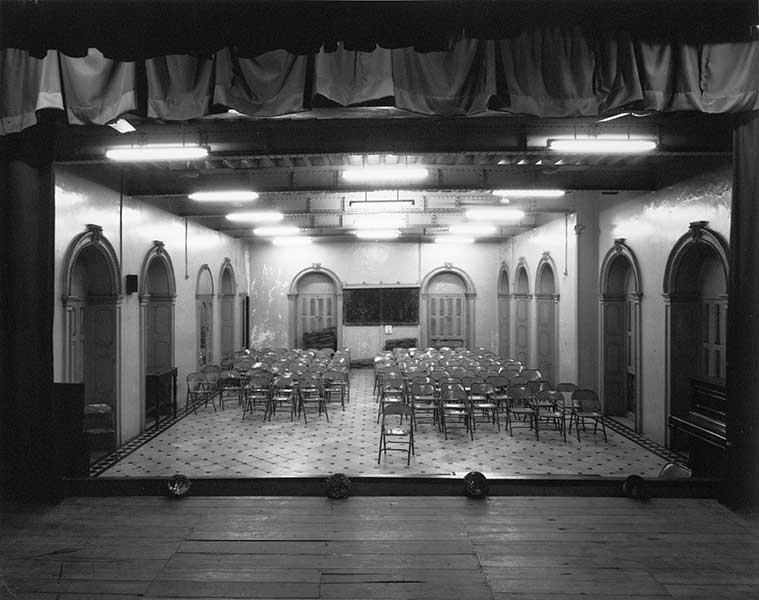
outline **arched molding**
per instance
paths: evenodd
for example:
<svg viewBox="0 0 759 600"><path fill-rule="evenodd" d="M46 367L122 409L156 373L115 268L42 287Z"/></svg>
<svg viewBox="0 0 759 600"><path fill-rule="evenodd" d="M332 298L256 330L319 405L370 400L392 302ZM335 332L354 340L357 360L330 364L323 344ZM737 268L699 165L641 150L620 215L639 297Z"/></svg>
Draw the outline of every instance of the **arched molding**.
<svg viewBox="0 0 759 600"><path fill-rule="evenodd" d="M232 298L237 295L237 286L236 275L232 264L230 258L225 257L219 272L219 285L218 298L230 297ZM228 272L232 283L232 288L231 292L224 292L224 276Z"/></svg>
<svg viewBox="0 0 759 600"><path fill-rule="evenodd" d="M524 257L520 257L515 269L513 285L514 292L513 296L527 297L531 297L530 289L531 289L530 283L529 268L526 260ZM527 283L527 291L519 291L519 285L520 277L523 272Z"/></svg>
<svg viewBox="0 0 759 600"><path fill-rule="evenodd" d="M542 254L536 269L536 275L534 287L534 296L543 298L548 297L552 297L556 303L559 299L559 291L558 287L559 283L558 273L555 262L548 251ZM553 279L553 293L544 293L539 289L541 280L545 269L550 269Z"/></svg>
<svg viewBox="0 0 759 600"><path fill-rule="evenodd" d="M213 276L208 264L203 264L200 268L196 280L196 297L201 297L205 298L209 297L213 297L214 293L215 287ZM211 284L211 288L209 292L205 293L200 293L201 280L205 274L207 274Z"/></svg>
<svg viewBox="0 0 759 600"><path fill-rule="evenodd" d="M599 279L600 302L599 321L599 354L598 358L599 370L599 397L604 398L604 409L606 409L607 392L606 387L606 373L607 365L605 350L607 346L609 311L629 300L631 304L630 324L632 328L632 352L631 361L634 378L633 398L635 405L634 425L637 432L643 433L643 400L641 391L642 387L642 328L641 301L643 296L641 270L636 255L623 238L617 238L602 260ZM609 289L614 285L613 272L622 262L626 264L625 272L629 267L632 279L632 291L625 290L624 282L614 290Z"/></svg>
<svg viewBox="0 0 759 600"><path fill-rule="evenodd" d="M707 227L708 221L697 221L690 223L688 232L679 238L669 255L665 269L663 285L663 294L671 299L678 294L677 279L680 267L689 250L702 245L712 249L718 256L724 272L726 287L729 287L729 246L723 237L717 232Z"/></svg>
<svg viewBox="0 0 759 600"><path fill-rule="evenodd" d="M620 258L627 260L631 267L633 278L633 293L641 297L643 293L642 289L641 274L641 270L637 259L633 251L625 242L625 238L619 238L614 240L613 246L608 250L603 259L601 264L599 284L599 288L602 300L611 295L609 291L611 272L613 267Z"/></svg>
<svg viewBox="0 0 759 600"><path fill-rule="evenodd" d="M420 344L425 346L429 345L429 313L428 309L429 287L434 278L438 275L449 273L459 277L464 284L466 303L466 323L465 327L466 335L463 345L469 348L474 348L475 324L475 312L476 290L471 277L464 271L454 266L450 262L428 272L421 282L420 287L421 300L420 305L420 331L419 338Z"/></svg>
<svg viewBox="0 0 759 600"><path fill-rule="evenodd" d="M86 224L86 230L73 238L65 254L62 271L63 337L63 347L62 358L65 382L73 382L71 351L71 338L75 322L73 318L74 303L88 300L72 295L72 286L75 268L83 252L90 249L96 251L103 260L108 278L107 293L98 295L93 301L98 304L112 305L114 324L113 339L114 357L114 388L113 409L115 417L116 441L117 445L122 444L121 357L121 309L123 297L121 293L121 269L117 253L111 243L103 234L102 227L95 224Z"/></svg>
<svg viewBox="0 0 759 600"><path fill-rule="evenodd" d="M511 279L508 266L504 260L499 267L497 283L497 292L498 298L509 298L512 294L511 283L512 279Z"/></svg>
<svg viewBox="0 0 759 600"><path fill-rule="evenodd" d="M109 277L109 286L110 294L115 298L121 297L121 270L117 254L109 241L103 234L101 226L93 224L86 224L86 230L74 237L68 248L64 258L62 274L62 299L65 306L72 296L71 291L74 269L82 252L88 248L93 248L103 257Z"/></svg>
<svg viewBox="0 0 759 600"><path fill-rule="evenodd" d="M309 267L302 270L295 275L291 282L289 290L287 295L288 299L288 341L289 347L293 348L296 346L297 330L297 320L298 316L297 309L298 287L301 280L306 276L310 274L319 274L324 275L331 280L334 287L336 298L336 310L335 317L337 344L338 349L343 346L343 334L342 330L343 316L343 290L341 281L334 271L323 267L320 263L314 263Z"/></svg>
<svg viewBox="0 0 759 600"><path fill-rule="evenodd" d="M158 240L154 240L153 245L144 258L140 278L140 288L139 297L141 302L147 300L150 295L148 288L148 275L150 267L154 261L159 261L163 266L167 273L168 295L160 295L152 294L158 297L176 299L176 284L175 273L172 260L165 248L164 242Z"/></svg>

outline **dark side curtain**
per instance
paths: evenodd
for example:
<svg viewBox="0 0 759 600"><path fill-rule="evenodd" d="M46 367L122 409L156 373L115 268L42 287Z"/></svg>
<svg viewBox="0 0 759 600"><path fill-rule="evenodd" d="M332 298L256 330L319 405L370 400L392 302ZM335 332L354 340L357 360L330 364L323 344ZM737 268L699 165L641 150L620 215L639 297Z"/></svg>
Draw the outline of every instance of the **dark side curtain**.
<svg viewBox="0 0 759 600"><path fill-rule="evenodd" d="M410 47L368 50L349 49L347 44L300 55L280 48L249 57L230 46L208 55L174 54L133 61L117 61L92 48L83 56L72 56L51 49L39 58L27 51L11 48L0 51L0 136L18 132L36 123L40 109L59 109L71 124L105 124L128 112L170 121L183 121L229 108L251 116L272 117L310 109L318 96L342 107L375 102L430 116L466 116L489 110L541 117L597 116L618 109L661 111L743 112L759 109L759 42L696 43L686 39L661 41L637 38L626 31L589 32L580 25L549 25L522 29L517 35L501 40L462 38L451 42L447 49L423 52Z"/></svg>

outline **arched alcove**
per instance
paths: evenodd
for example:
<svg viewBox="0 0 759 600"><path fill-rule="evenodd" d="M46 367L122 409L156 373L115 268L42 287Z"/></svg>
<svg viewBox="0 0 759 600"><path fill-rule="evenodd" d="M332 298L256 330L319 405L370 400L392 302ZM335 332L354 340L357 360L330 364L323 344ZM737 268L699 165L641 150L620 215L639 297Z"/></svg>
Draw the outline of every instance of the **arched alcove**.
<svg viewBox="0 0 759 600"><path fill-rule="evenodd" d="M114 416L117 444L121 439L121 397L120 388L121 356L120 347L121 297L120 293L121 273L118 258L114 249L98 225L88 224L86 231L73 238L65 257L62 270L63 340L63 378L66 383L84 383L85 404L106 404L111 407Z"/></svg>
<svg viewBox="0 0 759 600"><path fill-rule="evenodd" d="M173 263L162 241L154 241L153 246L144 259L141 273L139 298L140 302L141 342L141 364L146 375L156 376L175 368L175 314L176 282ZM146 404L143 400L142 405L143 409L142 416L143 426L148 417ZM144 401L145 386L140 386Z"/></svg>
<svg viewBox="0 0 759 600"><path fill-rule="evenodd" d="M511 358L512 354L511 339L511 309L512 297L508 269L505 263L502 263L498 277L497 295L498 301L498 316L499 324L498 328L499 336L499 353L502 358Z"/></svg>
<svg viewBox="0 0 759 600"><path fill-rule="evenodd" d="M641 301L642 295L640 266L632 251L621 238L614 241L614 245L606 254L602 262L599 288L601 292L601 338L602 342L600 361L601 383L600 397L604 399L604 409L607 414L626 417L632 421L636 431L643 432L643 408L641 398Z"/></svg>
<svg viewBox="0 0 759 600"><path fill-rule="evenodd" d="M225 258L220 271L220 292L219 296L221 311L220 309L221 321L221 358L229 358L233 356L234 350L235 311L234 311L236 292L236 280L233 267L229 258Z"/></svg>
<svg viewBox="0 0 759 600"><path fill-rule="evenodd" d="M464 346L468 348L474 348L475 320L475 305L476 293L472 280L464 271L447 263L442 267L435 269L427 274L421 282L420 325L420 342L426 346L437 345L451 347Z"/></svg>
<svg viewBox="0 0 759 600"><path fill-rule="evenodd" d="M214 323L214 285L212 275L209 266L205 264L199 269L196 286L197 330L197 345L198 367L214 362L213 351Z"/></svg>
<svg viewBox="0 0 759 600"><path fill-rule="evenodd" d="M549 253L544 253L537 267L536 276L535 308L536 318L536 341L535 348L536 358L535 362L544 379L552 383L558 383L557 374L558 360L557 349L559 314L559 297L555 276L556 270L554 262Z"/></svg>
<svg viewBox="0 0 759 600"><path fill-rule="evenodd" d="M289 305L289 346L296 348L304 348L303 335L334 328L335 345L338 349L342 345L343 298L341 282L335 273L317 263L301 271L293 278L288 295Z"/></svg>
<svg viewBox="0 0 759 600"><path fill-rule="evenodd" d="M716 232L708 228L706 222L700 221L691 224L688 232L677 241L667 261L663 283L666 315L665 331L666 335L667 409L668 414L683 414L689 411L691 382L695 379L707 378L724 384L725 374L726 327L728 271L728 247L726 241Z"/></svg>
<svg viewBox="0 0 759 600"><path fill-rule="evenodd" d="M531 367L530 343L531 331L531 306L532 296L530 292L529 279L527 265L524 258L520 258L515 273L515 292L513 297L514 309L514 358L519 361L526 367Z"/></svg>

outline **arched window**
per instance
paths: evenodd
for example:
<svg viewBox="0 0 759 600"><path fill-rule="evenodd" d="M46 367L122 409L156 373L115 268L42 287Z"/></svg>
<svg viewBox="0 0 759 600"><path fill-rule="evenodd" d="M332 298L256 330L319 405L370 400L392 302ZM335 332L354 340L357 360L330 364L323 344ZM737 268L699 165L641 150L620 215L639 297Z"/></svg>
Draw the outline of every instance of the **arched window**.
<svg viewBox="0 0 759 600"><path fill-rule="evenodd" d="M422 300L420 304L420 338L422 345L456 347L460 345L471 349L474 345L474 305L476 294L470 278L462 271L449 264L429 273L422 282L421 287Z"/></svg>
<svg viewBox="0 0 759 600"><path fill-rule="evenodd" d="M552 383L557 383L557 370L558 306L559 296L556 289L555 268L549 254L545 253L537 267L535 302L536 314L536 360L537 366L543 378Z"/></svg>
<svg viewBox="0 0 759 600"><path fill-rule="evenodd" d="M671 252L665 271L664 292L667 321L666 325L669 371L668 401L670 414L681 414L688 411L691 381L695 378L709 378L725 381L725 361L728 264L728 245L719 234L706 227L706 222L696 222L691 224L689 232L680 238Z"/></svg>
<svg viewBox="0 0 759 600"><path fill-rule="evenodd" d="M72 383L84 383L85 404L106 404L112 408L117 434L117 440L121 440L120 425L120 388L119 384L121 303L120 290L121 275L117 256L111 244L102 234L102 228L97 225L87 225L87 231L74 238L68 250L63 269L63 375L64 381Z"/></svg>
<svg viewBox="0 0 759 600"><path fill-rule="evenodd" d="M511 358L512 354L511 341L511 306L512 298L508 271L504 263L500 268L498 283L498 312L499 326L498 330L499 334L499 353L502 358Z"/></svg>
<svg viewBox="0 0 759 600"><path fill-rule="evenodd" d="M622 239L618 239L602 261L600 286L601 295L601 336L602 340L601 361L602 387L600 396L604 399L604 409L607 414L626 417L632 421L636 431L643 432L642 405L640 397L641 379L640 369L641 359L641 303L640 270L635 255Z"/></svg>
<svg viewBox="0 0 759 600"><path fill-rule="evenodd" d="M514 298L515 312L515 321L514 328L515 332L514 347L514 358L519 361L526 367L531 367L530 343L531 325L531 316L530 306L532 297L529 291L529 280L525 260L521 258L516 270L516 277Z"/></svg>
<svg viewBox="0 0 759 600"><path fill-rule="evenodd" d="M221 354L222 358L228 358L233 356L234 352L234 341L235 319L234 308L235 304L236 284L234 272L230 260L225 257L221 272L221 292L219 296L221 305Z"/></svg>
<svg viewBox="0 0 759 600"><path fill-rule="evenodd" d="M196 295L198 322L197 330L198 332L198 365L199 367L213 362L213 313L214 287L211 273L207 264L203 264L200 269L197 280Z"/></svg>

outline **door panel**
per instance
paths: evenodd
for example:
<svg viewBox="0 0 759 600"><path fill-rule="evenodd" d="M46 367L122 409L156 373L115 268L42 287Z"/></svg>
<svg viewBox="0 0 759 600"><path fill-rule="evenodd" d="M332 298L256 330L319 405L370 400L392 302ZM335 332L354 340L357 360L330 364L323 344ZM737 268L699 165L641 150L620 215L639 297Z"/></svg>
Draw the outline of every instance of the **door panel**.
<svg viewBox="0 0 759 600"><path fill-rule="evenodd" d="M115 322L115 307L111 305L98 305L87 305L85 312L85 353L86 359L84 368L85 396L86 403L105 403L114 408L116 395L115 366L116 353L115 340L116 327Z"/></svg>
<svg viewBox="0 0 759 600"><path fill-rule="evenodd" d="M537 314L537 359L538 367L544 379L555 383L553 378L554 366L555 342L555 328L556 324L555 313L556 305L553 298L539 298L537 302L536 310Z"/></svg>
<svg viewBox="0 0 759 600"><path fill-rule="evenodd" d="M222 358L228 358L232 356L234 351L234 344L233 340L234 334L234 297L224 297L221 301L221 348Z"/></svg>
<svg viewBox="0 0 759 600"><path fill-rule="evenodd" d="M626 353L627 333L625 325L625 302L609 301L605 305L604 376L604 392L606 404L606 409L610 414L621 415L627 413L626 400L627 374L627 362Z"/></svg>
<svg viewBox="0 0 759 600"><path fill-rule="evenodd" d="M147 312L147 369L165 370L171 367L171 334L172 306L170 302L152 301L148 303Z"/></svg>
<svg viewBox="0 0 759 600"><path fill-rule="evenodd" d="M68 357L68 370L70 383L79 383L84 381L83 363L85 336L85 307L83 302L79 301L71 301L71 311L67 314L70 320L69 327L70 336L69 340Z"/></svg>
<svg viewBox="0 0 759 600"><path fill-rule="evenodd" d="M515 341L515 358L519 361L526 367L530 367L530 349L529 345L530 319L530 313L529 298L525 297L516 297L516 304Z"/></svg>
<svg viewBox="0 0 759 600"><path fill-rule="evenodd" d="M466 325L466 313L465 296L458 295L433 296L429 298L428 305L429 309L428 320L428 327L430 343L441 343L460 346L464 344L467 338Z"/></svg>

